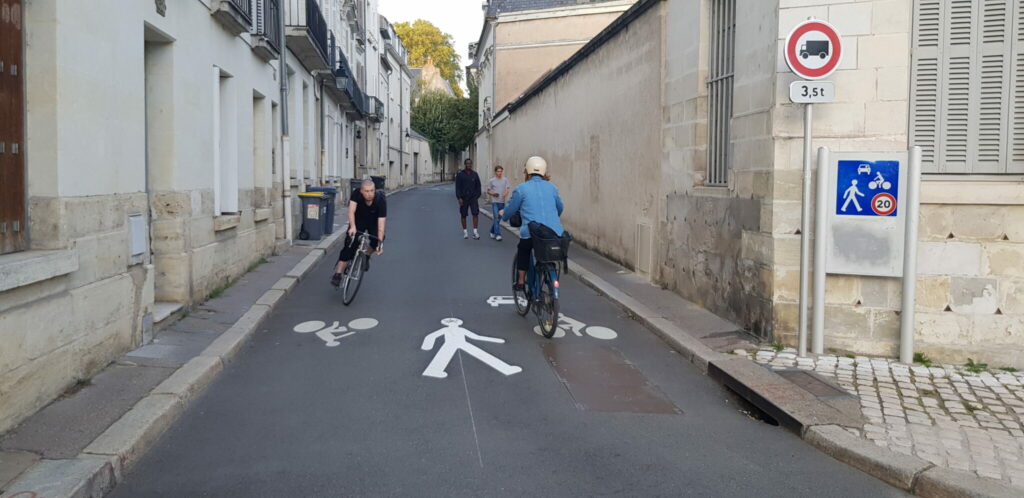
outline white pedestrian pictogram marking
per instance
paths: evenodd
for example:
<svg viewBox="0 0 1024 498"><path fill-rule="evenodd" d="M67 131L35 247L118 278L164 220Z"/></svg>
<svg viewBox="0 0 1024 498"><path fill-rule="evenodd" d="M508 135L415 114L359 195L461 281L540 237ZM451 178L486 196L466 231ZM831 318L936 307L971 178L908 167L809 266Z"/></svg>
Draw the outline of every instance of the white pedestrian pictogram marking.
<svg viewBox="0 0 1024 498"><path fill-rule="evenodd" d="M864 211L863 210L856 198L856 196L866 197L857 187L858 181L853 179L851 182L851 186L845 191L844 196L845 201L841 209L842 212L846 212L851 201L858 212Z"/></svg>
<svg viewBox="0 0 1024 498"><path fill-rule="evenodd" d="M313 333L319 338L324 341L327 347L335 347L341 344L338 340L355 334L357 331L373 329L380 323L375 319L371 318L362 318L353 320L347 326L341 326L340 322L336 321L328 327L324 321L309 321L298 324L293 329L295 332L304 334Z"/></svg>
<svg viewBox="0 0 1024 498"><path fill-rule="evenodd" d="M461 327L463 321L456 318L446 318L440 322L446 327L427 335L422 344L421 349L425 351L433 350L438 338L443 338L444 342L422 375L437 378L447 378L445 370L456 353L462 351L469 355L474 357L503 374L507 376L522 372L521 367L511 365L474 345L468 342L467 339L500 344L505 343L504 339L482 336Z"/></svg>

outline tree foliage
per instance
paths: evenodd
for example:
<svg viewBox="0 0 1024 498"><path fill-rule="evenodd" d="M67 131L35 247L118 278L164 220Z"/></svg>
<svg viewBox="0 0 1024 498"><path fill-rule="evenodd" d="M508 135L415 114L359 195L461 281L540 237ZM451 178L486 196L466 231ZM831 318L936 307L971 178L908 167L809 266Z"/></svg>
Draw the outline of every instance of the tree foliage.
<svg viewBox="0 0 1024 498"><path fill-rule="evenodd" d="M394 25L396 31L409 53L408 62L410 67L423 67L430 58L440 72L442 76L451 86L457 97L464 97L460 84L463 74L461 63L461 58L454 47L454 40L452 35L443 32L429 21L419 19L412 23L401 22Z"/></svg>
<svg viewBox="0 0 1024 498"><path fill-rule="evenodd" d="M441 90L427 91L412 108L411 123L413 129L427 137L433 158L439 159L446 153L463 151L473 143L477 129L477 93L474 85L470 85L470 98L454 97Z"/></svg>

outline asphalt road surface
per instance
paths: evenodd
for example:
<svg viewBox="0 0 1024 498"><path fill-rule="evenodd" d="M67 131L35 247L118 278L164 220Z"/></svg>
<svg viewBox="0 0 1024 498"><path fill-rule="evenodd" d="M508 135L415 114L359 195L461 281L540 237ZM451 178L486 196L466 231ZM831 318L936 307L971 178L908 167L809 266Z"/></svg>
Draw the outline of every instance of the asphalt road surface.
<svg viewBox="0 0 1024 498"><path fill-rule="evenodd" d="M328 282L336 256L330 256L284 301L202 397L193 404L111 494L116 497L495 496L896 496L902 493L811 448L794 435L745 415L736 399L681 358L653 334L573 277L562 278L562 312L571 320L563 337L546 339L534 333L535 318L516 316L511 306L489 297L510 295L510 274L516 239L490 240L482 217L481 240L463 240L452 188L444 185L397 194L389 200L388 240L383 257L375 257L356 300L347 308ZM436 354L447 378L423 376ZM438 330L432 350L423 351L424 339ZM443 325L442 320L455 317L461 324ZM338 321L333 331L316 333Z"/></svg>

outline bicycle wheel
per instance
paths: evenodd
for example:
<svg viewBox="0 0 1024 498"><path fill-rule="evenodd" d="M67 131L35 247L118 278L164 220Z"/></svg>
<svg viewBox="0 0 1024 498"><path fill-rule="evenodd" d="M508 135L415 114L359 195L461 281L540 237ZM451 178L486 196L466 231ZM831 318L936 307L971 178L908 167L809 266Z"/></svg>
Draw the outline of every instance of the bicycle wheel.
<svg viewBox="0 0 1024 498"><path fill-rule="evenodd" d="M555 295L555 284L551 277L552 270L548 269L538 269L538 278L541 278L540 294L538 297L535 312L542 333L544 337L549 338L553 337L558 327L558 311L559 305L557 297Z"/></svg>
<svg viewBox="0 0 1024 498"><path fill-rule="evenodd" d="M343 286L342 290L343 296L343 304L347 306L351 303L359 289L362 280L363 272L363 263L366 256L360 250L346 268L343 278Z"/></svg>
<svg viewBox="0 0 1024 498"><path fill-rule="evenodd" d="M516 291L515 286L518 281L518 275L517 260L514 255L512 266L512 274L513 298L516 312L521 316L525 316L529 312L531 304L529 294L525 291L525 287L523 291Z"/></svg>

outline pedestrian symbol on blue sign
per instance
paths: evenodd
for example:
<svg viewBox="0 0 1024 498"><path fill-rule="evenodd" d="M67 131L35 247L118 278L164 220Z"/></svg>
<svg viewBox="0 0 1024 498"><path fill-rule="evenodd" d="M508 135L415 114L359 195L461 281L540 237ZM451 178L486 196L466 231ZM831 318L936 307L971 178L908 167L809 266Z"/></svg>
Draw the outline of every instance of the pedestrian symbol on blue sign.
<svg viewBox="0 0 1024 498"><path fill-rule="evenodd" d="M859 216L897 216L897 208L899 173L899 161L861 161L843 160L838 162L836 215Z"/></svg>

